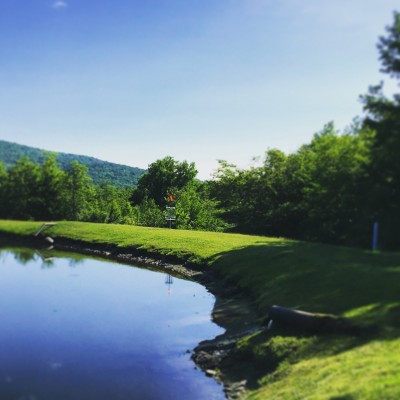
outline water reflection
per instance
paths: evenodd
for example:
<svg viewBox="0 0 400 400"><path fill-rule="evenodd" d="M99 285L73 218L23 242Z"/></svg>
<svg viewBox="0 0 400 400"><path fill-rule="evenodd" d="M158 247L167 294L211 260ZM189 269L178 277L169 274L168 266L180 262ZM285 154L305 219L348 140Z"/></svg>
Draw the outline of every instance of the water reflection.
<svg viewBox="0 0 400 400"><path fill-rule="evenodd" d="M12 254L12 255L19 265L27 266L26 265L31 262L37 262L39 258L45 266L50 266L54 265L54 260L57 258L65 258L69 260L69 265L72 267L84 262L85 258L86 257L79 254L73 253L68 253L60 251L56 251L52 249L39 249L14 247L0 248L0 260L4 260Z"/></svg>
<svg viewBox="0 0 400 400"><path fill-rule="evenodd" d="M209 321L214 299L200 285L155 272L71 254L24 249L0 250L0 314L2 325L0 332L0 399L22 399L34 398L39 400L122 399L224 399L222 388L195 368L186 350L194 348L199 341L219 335L223 331ZM165 284L170 295L173 283L175 296L165 296Z"/></svg>
<svg viewBox="0 0 400 400"><path fill-rule="evenodd" d="M26 249L16 248L17 249L13 250L15 260L19 262L18 263L22 265L26 265L31 261L35 260L35 254L34 250L30 249Z"/></svg>
<svg viewBox="0 0 400 400"><path fill-rule="evenodd" d="M170 275L168 274L166 275L165 284L168 285L168 292L167 292L170 297L171 293L172 295L171 286L173 283L173 277Z"/></svg>

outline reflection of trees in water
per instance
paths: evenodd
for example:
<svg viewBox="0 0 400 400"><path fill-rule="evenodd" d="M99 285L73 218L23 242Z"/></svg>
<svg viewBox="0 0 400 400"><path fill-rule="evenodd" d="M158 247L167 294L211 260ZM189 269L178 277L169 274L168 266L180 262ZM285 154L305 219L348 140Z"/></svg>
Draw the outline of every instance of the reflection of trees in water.
<svg viewBox="0 0 400 400"><path fill-rule="evenodd" d="M42 259L43 263L42 267L50 268L55 266L55 259L58 258L67 258L68 260L68 266L72 268L73 268L80 264L84 263L85 258L78 255L70 254L67 255L63 253L59 253L52 251L47 250L43 251L36 250L36 252L40 257Z"/></svg>
<svg viewBox="0 0 400 400"><path fill-rule="evenodd" d="M33 249L25 248L13 248L3 247L5 248L0 248L0 259L4 262L6 261L11 252L11 254L18 263L22 265L26 265L29 262L36 259L35 251Z"/></svg>
<svg viewBox="0 0 400 400"><path fill-rule="evenodd" d="M24 266L31 262L42 262L41 268L51 268L56 267L56 259L59 258L59 259L63 258L68 260L68 267L74 268L78 265L84 263L86 257L78 254L60 252L48 249L41 249L25 248L8 247L0 249L0 260L4 262L7 260L7 256L11 253L17 263Z"/></svg>
<svg viewBox="0 0 400 400"><path fill-rule="evenodd" d="M2 262L3 264L5 260L6 260L7 254L5 251L0 249L0 259Z"/></svg>
<svg viewBox="0 0 400 400"><path fill-rule="evenodd" d="M54 263L54 257L53 257L45 252L44 251L42 252L38 250L36 250L36 254L40 257L42 261L42 264L41 268L51 268L55 266Z"/></svg>
<svg viewBox="0 0 400 400"><path fill-rule="evenodd" d="M51 268L55 267L54 261L53 259L49 260L51 259L47 260L43 260L43 262L41 268Z"/></svg>
<svg viewBox="0 0 400 400"><path fill-rule="evenodd" d="M84 258L80 258L76 257L77 258L70 258L68 263L69 267L71 267L73 268L80 264L83 264L84 262Z"/></svg>
<svg viewBox="0 0 400 400"><path fill-rule="evenodd" d="M25 266L28 262L33 261L36 259L36 255L34 249L24 248L22 249L12 249L12 252L16 261Z"/></svg>

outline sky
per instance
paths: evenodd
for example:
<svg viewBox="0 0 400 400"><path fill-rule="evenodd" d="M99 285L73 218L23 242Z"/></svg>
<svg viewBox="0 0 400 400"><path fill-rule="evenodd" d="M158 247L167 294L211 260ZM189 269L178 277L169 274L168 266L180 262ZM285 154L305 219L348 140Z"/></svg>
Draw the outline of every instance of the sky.
<svg viewBox="0 0 400 400"><path fill-rule="evenodd" d="M170 155L181 161L195 161L201 179L209 179L220 158L245 169L253 163L253 157L262 157L267 149L277 148L287 153L293 152L306 143L331 120L340 131L351 124L353 118L363 114L359 96L366 93L369 86L384 80L388 95L397 89L389 78L379 73L380 65L376 43L393 20L393 10L400 10L397 0L0 0L0 139L54 151L86 155L117 163L144 168L156 160Z"/></svg>

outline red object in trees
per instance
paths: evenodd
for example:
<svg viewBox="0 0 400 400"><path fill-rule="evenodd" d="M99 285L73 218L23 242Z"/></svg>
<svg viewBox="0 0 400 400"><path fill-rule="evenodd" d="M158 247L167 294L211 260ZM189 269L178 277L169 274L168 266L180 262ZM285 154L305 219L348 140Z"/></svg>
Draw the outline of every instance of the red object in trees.
<svg viewBox="0 0 400 400"><path fill-rule="evenodd" d="M169 197L169 201L172 202L173 202L174 198L173 200L173 195L170 195Z"/></svg>

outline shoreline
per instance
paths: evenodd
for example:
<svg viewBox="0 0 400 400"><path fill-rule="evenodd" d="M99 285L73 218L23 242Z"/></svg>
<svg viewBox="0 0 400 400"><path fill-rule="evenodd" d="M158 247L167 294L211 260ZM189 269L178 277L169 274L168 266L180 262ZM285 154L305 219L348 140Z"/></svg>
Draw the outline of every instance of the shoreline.
<svg viewBox="0 0 400 400"><path fill-rule="evenodd" d="M229 360L233 353L238 340L244 336L263 328L259 323L259 315L254 311L256 308L251 300L232 285L225 282L213 271L205 271L200 269L201 265L183 261L173 256L156 254L146 251L133 248L122 248L96 243L92 243L61 238L56 238L53 244L49 245L43 236L37 237L32 237L0 233L0 238L7 241L9 245L22 245L32 247L49 248L78 253L165 272L181 278L191 280L204 286L216 299L211 314L211 318L213 322L225 329L224 333L212 339L207 339L199 343L191 352L191 357L196 367L202 370L206 376L212 378L222 385L227 399L239 399L247 389L247 380L245 374L238 378L236 373L232 375Z"/></svg>

